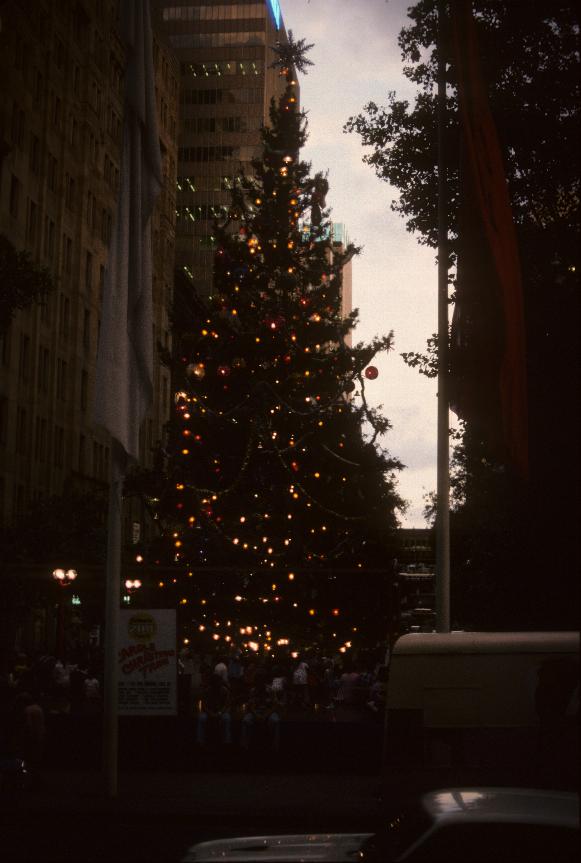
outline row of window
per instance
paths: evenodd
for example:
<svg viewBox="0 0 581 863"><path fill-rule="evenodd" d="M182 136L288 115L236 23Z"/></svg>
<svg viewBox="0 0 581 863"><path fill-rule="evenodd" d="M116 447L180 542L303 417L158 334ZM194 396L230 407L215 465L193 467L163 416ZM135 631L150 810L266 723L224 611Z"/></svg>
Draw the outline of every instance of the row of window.
<svg viewBox="0 0 581 863"><path fill-rule="evenodd" d="M265 7L263 3L247 2L243 4L229 5L185 6L178 6L166 7L163 11L163 20L168 21L178 20L182 21L203 20L230 20L252 18L265 18Z"/></svg>
<svg viewBox="0 0 581 863"><path fill-rule="evenodd" d="M18 375L19 381L25 384L33 379L33 371L30 337L25 333L21 333L19 342L18 359ZM69 298L65 294L60 293L57 300L58 304L57 313L58 334L61 342L67 343L71 334L70 326L71 322L71 307ZM49 393L49 386L51 362L48 348L40 345L38 350L37 383L39 392ZM6 369L10 369L12 362L12 338L11 329L7 328L0 337L0 366ZM89 309L85 309L83 318L82 341L83 350L87 355L91 350L91 313ZM67 373L66 361L57 373L57 394L60 398L65 399ZM49 323L51 302L48 298L41 306L41 319L43 323ZM89 258L91 253L86 253Z"/></svg>
<svg viewBox="0 0 581 863"><path fill-rule="evenodd" d="M187 88L182 90L180 96L181 102L185 105L241 104L261 104L263 101L263 90L258 87L242 87L238 89L224 89L220 88L206 89L191 89Z"/></svg>
<svg viewBox="0 0 581 863"><path fill-rule="evenodd" d="M203 177L198 181L195 176L177 176L177 190L183 193L205 191L227 191L233 189L235 183L239 185L242 181L242 176L210 176Z"/></svg>
<svg viewBox="0 0 581 863"><path fill-rule="evenodd" d="M195 222L201 220L211 220L217 218L224 218L228 214L230 207L224 204L218 204L214 205L208 204L200 204L202 205L182 206L176 207L176 218L178 223L191 222Z"/></svg>
<svg viewBox="0 0 581 863"><path fill-rule="evenodd" d="M211 133L220 132L224 133L233 132L243 132L247 131L247 123L246 119L239 116L225 117L201 117L186 118L183 123L183 130L190 133Z"/></svg>
<svg viewBox="0 0 581 863"><path fill-rule="evenodd" d="M109 208L100 206L94 193L89 189L86 198L86 208L85 212L87 225L96 233L104 244L108 245L111 239L112 232L113 218L112 212Z"/></svg>
<svg viewBox="0 0 581 863"><path fill-rule="evenodd" d="M162 79L168 88L171 96L175 97L177 93L177 81L174 75L170 71L170 66L166 54L162 52L161 57L161 67ZM160 48L159 44L154 37L153 50L153 56L154 68L157 72L159 66Z"/></svg>
<svg viewBox="0 0 581 863"><path fill-rule="evenodd" d="M246 32L214 33L197 33L173 35L168 35L168 40L173 48L177 49L192 48L203 48L249 46L264 46L265 42L265 33L257 31L244 31Z"/></svg>
<svg viewBox="0 0 581 863"><path fill-rule="evenodd" d="M239 159L240 155L240 147L221 145L217 146L209 146L187 147L179 148L179 160L183 162L203 162Z"/></svg>
<svg viewBox="0 0 581 863"><path fill-rule="evenodd" d="M46 417L37 414L31 427L30 414L26 407L17 405L15 431L15 454L28 457L39 465L52 463L54 467L63 468L65 464L65 450L66 428L57 424L53 425ZM93 453L92 476L102 480L108 479L109 469L109 448L101 443L93 441ZM83 474L87 472L87 435L80 433L79 438L78 461L78 471ZM5 446L7 431L7 399L0 397L0 444Z"/></svg>
<svg viewBox="0 0 581 863"><path fill-rule="evenodd" d="M102 206L99 210L96 196L89 190L87 197L86 217L88 226L96 232L104 244L108 245L111 238L113 218L111 210ZM32 248L36 244L40 227L39 207L33 199L27 197L26 206L26 223L25 230L27 245ZM43 257L54 264L56 252L56 226L54 221L48 214L44 216L43 243ZM22 193L22 185L16 175L12 174L9 192L9 213L15 219L19 218ZM61 274L71 275L73 267L73 238L63 231L61 253ZM74 209L76 184L74 179L67 174L65 178L65 203L68 208Z"/></svg>
<svg viewBox="0 0 581 863"><path fill-rule="evenodd" d="M68 120L65 116L64 106L60 97L52 90L49 95L49 120L52 126L59 132L65 132L67 142L73 149L77 149L81 142L81 126L74 111L69 111ZM10 128L11 142L20 149L24 151L25 135L25 112L17 101L13 101ZM107 131L115 141L119 141L121 130L121 116L116 108L109 102L104 120ZM38 173L40 162L40 140L31 131L29 154L29 162L32 172ZM94 80L90 89L90 103L100 118L102 110L102 91ZM98 158L98 146L96 137L89 127L86 133L90 159L95 163ZM66 118L66 129L62 127Z"/></svg>
<svg viewBox="0 0 581 863"><path fill-rule="evenodd" d="M259 59L252 61L238 61L234 60L228 61L224 60L211 63L194 63L184 62L179 65L182 78L190 76L194 78L230 76L235 75L250 76L263 74L264 70L264 63Z"/></svg>
<svg viewBox="0 0 581 863"><path fill-rule="evenodd" d="M52 365L50 351L46 346L40 345L38 349L38 358L36 379L39 393L48 394L50 389ZM30 337L26 334L21 334L19 344L18 367L19 382L25 385L31 381L33 374ZM69 392L71 371L68 362L60 356L56 360L54 380L55 388L55 395L58 401L65 402L69 399ZM88 380L88 374L86 370L81 370L80 379L80 409L85 412L87 408ZM85 327L89 325L85 319Z"/></svg>

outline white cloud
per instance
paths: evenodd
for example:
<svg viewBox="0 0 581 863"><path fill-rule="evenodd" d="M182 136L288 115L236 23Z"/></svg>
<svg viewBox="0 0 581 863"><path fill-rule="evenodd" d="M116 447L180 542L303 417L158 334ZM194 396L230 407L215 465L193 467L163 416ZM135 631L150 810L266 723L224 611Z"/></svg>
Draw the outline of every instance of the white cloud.
<svg viewBox="0 0 581 863"><path fill-rule="evenodd" d="M302 157L312 162L312 171L329 170L330 191L327 200L334 220L345 223L351 239L364 247L363 254L353 262L354 305L360 308L360 323L354 336L357 342L395 330L395 351L374 361L380 372L376 381L368 383L365 393L371 405L382 405L393 426L383 442L388 450L408 466L401 474L400 493L412 502L403 525L422 526L423 495L436 486L436 385L405 366L399 355L402 351L421 350L437 326L437 282L433 251L419 245L417 240L406 231L404 221L389 208L396 192L376 176L372 168L361 161L365 152L357 135L345 135L342 130L349 116L359 113L369 100L385 105L388 91L395 89L400 97L413 98L413 88L403 76L397 35L406 22L406 0L281 0L286 29L293 29L294 38L316 43L309 56L315 63L300 80L302 107L308 112L309 138Z"/></svg>

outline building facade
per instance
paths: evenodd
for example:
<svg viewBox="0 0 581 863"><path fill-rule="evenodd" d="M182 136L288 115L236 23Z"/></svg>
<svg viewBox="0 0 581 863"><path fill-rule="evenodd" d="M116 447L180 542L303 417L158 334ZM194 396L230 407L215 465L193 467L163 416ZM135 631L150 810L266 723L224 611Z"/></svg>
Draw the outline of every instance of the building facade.
<svg viewBox="0 0 581 863"><path fill-rule="evenodd" d="M101 303L119 181L124 84L125 52L118 31L118 2L99 0L10 2L2 3L0 40L0 231L17 250L27 250L35 263L49 269L55 287L44 304L34 303L16 314L0 341L0 523L9 523L25 512L31 501L72 490L89 491L107 485L110 442L106 433L92 424L91 415ZM175 183L177 163L178 65L166 44L154 38L158 124L163 161L164 184L153 219L154 274L154 342L170 348L169 308L171 301L175 231ZM145 466L168 418L171 400L169 371L155 360L154 404L142 428L141 455Z"/></svg>
<svg viewBox="0 0 581 863"><path fill-rule="evenodd" d="M214 243L212 235L213 218L225 216L231 206L230 189L242 171L252 175L251 159L261 154L261 128L268 120L271 100L284 92L286 81L271 65L275 57L272 46L287 39L279 5L275 0L222 0L212 3L207 0L185 0L179 5L172 5L164 0L154 0L155 24L179 60L180 80L180 115L176 220L176 267L186 274L201 294L209 294L211 289Z"/></svg>

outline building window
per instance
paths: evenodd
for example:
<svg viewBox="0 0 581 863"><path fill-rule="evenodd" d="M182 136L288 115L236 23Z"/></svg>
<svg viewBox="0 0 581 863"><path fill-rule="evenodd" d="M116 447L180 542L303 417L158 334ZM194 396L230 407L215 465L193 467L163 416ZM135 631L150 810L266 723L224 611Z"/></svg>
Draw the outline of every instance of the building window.
<svg viewBox="0 0 581 863"><path fill-rule="evenodd" d="M54 53L55 61L56 65L59 70L63 70L65 59L65 50L63 44L59 38L56 38L55 41Z"/></svg>
<svg viewBox="0 0 581 863"><path fill-rule="evenodd" d="M67 339L69 334L70 304L68 297L61 293L59 299L59 332L62 339Z"/></svg>
<svg viewBox="0 0 581 863"><path fill-rule="evenodd" d="M67 371L67 363L61 358L57 358L56 375L56 397L61 401L66 401Z"/></svg>
<svg viewBox="0 0 581 863"><path fill-rule="evenodd" d="M11 341L11 333L10 329L6 329L4 332L0 333L0 362L3 368L10 368Z"/></svg>
<svg viewBox="0 0 581 863"><path fill-rule="evenodd" d="M103 445L95 442L93 444L93 474L95 478L105 481L108 479L109 453L109 449Z"/></svg>
<svg viewBox="0 0 581 863"><path fill-rule="evenodd" d="M20 107L17 102L13 102L12 112L11 131L12 143L21 149L24 147L24 112Z"/></svg>
<svg viewBox="0 0 581 863"><path fill-rule="evenodd" d="M72 239L65 234L63 234L63 270L66 274L70 274L72 270Z"/></svg>
<svg viewBox="0 0 581 863"><path fill-rule="evenodd" d="M35 134L31 133L30 137L29 166L32 173L38 176L40 165L40 140Z"/></svg>
<svg viewBox="0 0 581 863"><path fill-rule="evenodd" d="M101 229L100 234L102 242L107 246L110 242L112 226L112 218L111 214L107 209L103 208L101 214Z"/></svg>
<svg viewBox="0 0 581 863"><path fill-rule="evenodd" d="M50 324L50 297L45 297L40 303L40 322L47 326Z"/></svg>
<svg viewBox="0 0 581 863"><path fill-rule="evenodd" d="M62 117L62 104L61 99L57 96L53 94L52 101L52 124L56 129L60 129Z"/></svg>
<svg viewBox="0 0 581 863"><path fill-rule="evenodd" d="M69 209L73 210L75 205L76 187L76 180L67 173L65 176L65 204Z"/></svg>
<svg viewBox="0 0 581 863"><path fill-rule="evenodd" d="M36 461L41 462L41 463L46 461L47 449L47 419L37 416L35 426L35 451L34 453Z"/></svg>
<svg viewBox="0 0 581 863"><path fill-rule="evenodd" d="M37 220L38 208L36 203L30 199L28 199L27 209L26 232L26 240L29 245L34 245L36 241L37 229Z"/></svg>
<svg viewBox="0 0 581 863"><path fill-rule="evenodd" d="M75 117L71 114L69 118L69 142L72 148L75 149L77 148L79 135L79 128L78 123Z"/></svg>
<svg viewBox="0 0 581 863"><path fill-rule="evenodd" d="M65 433L64 428L55 425L54 446L54 467L62 468L64 464L64 445Z"/></svg>
<svg viewBox="0 0 581 863"><path fill-rule="evenodd" d="M55 193L57 190L57 176L58 164L56 158L49 152L47 156L47 184L49 189Z"/></svg>
<svg viewBox="0 0 581 863"><path fill-rule="evenodd" d="M80 400L80 406L82 411L84 412L87 410L88 390L88 374L86 370L82 370L81 375Z"/></svg>
<svg viewBox="0 0 581 863"><path fill-rule="evenodd" d="M0 396L0 445L3 446L6 444L8 417L8 399L4 396Z"/></svg>
<svg viewBox="0 0 581 863"><path fill-rule="evenodd" d="M25 487L21 484L17 484L15 488L14 507L14 513L15 517L19 518L24 514L26 507L26 496Z"/></svg>
<svg viewBox="0 0 581 863"><path fill-rule="evenodd" d="M94 229L96 224L96 210L97 202L95 196L90 190L87 195L87 223L90 228Z"/></svg>
<svg viewBox="0 0 581 863"><path fill-rule="evenodd" d="M99 275L99 302L101 306L103 302L104 293L105 281L105 266L100 264Z"/></svg>
<svg viewBox="0 0 581 863"><path fill-rule="evenodd" d="M33 97L34 101L37 106L39 105L42 99L43 91L43 76L39 70L35 69L34 71L33 84Z"/></svg>
<svg viewBox="0 0 581 863"><path fill-rule="evenodd" d="M92 288L93 258L92 254L87 250L85 260L85 287L88 294Z"/></svg>
<svg viewBox="0 0 581 863"><path fill-rule="evenodd" d="M27 411L22 407L18 405L16 415L16 434L15 449L16 453L22 455L26 454L27 448Z"/></svg>
<svg viewBox="0 0 581 863"><path fill-rule="evenodd" d="M14 219L18 218L19 206L21 191L21 184L18 178L13 173L11 176L11 180L9 196L9 210L10 214Z"/></svg>
<svg viewBox="0 0 581 863"><path fill-rule="evenodd" d="M83 347L85 351L90 351L90 336L91 314L90 310L86 309L84 310L83 327Z"/></svg>
<svg viewBox="0 0 581 863"><path fill-rule="evenodd" d="M73 92L75 97L80 98L81 71L79 66L75 65L73 73Z"/></svg>
<svg viewBox="0 0 581 863"><path fill-rule="evenodd" d="M44 252L45 256L48 260L53 261L55 253L55 222L47 216L45 216L44 229Z"/></svg>
<svg viewBox="0 0 581 863"><path fill-rule="evenodd" d="M86 450L86 439L84 434L80 434L79 439L78 462L78 470L80 474L85 474Z"/></svg>
<svg viewBox="0 0 581 863"><path fill-rule="evenodd" d="M39 346L38 357L37 386L39 391L43 393L48 393L49 389L50 373L50 356L49 349L41 345Z"/></svg>
<svg viewBox="0 0 581 863"><path fill-rule="evenodd" d="M21 382L26 382L29 380L30 368L30 340L29 336L25 334L20 334L19 367L19 378Z"/></svg>

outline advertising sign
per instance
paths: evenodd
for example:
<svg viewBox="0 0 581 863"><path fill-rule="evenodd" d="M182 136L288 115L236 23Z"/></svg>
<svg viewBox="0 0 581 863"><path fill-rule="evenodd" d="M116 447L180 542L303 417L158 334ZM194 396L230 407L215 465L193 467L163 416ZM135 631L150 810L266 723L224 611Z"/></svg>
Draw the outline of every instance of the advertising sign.
<svg viewBox="0 0 581 863"><path fill-rule="evenodd" d="M120 630L118 659L119 715L175 715L177 711L177 662L176 639L176 609L130 610L122 609L120 613Z"/></svg>

